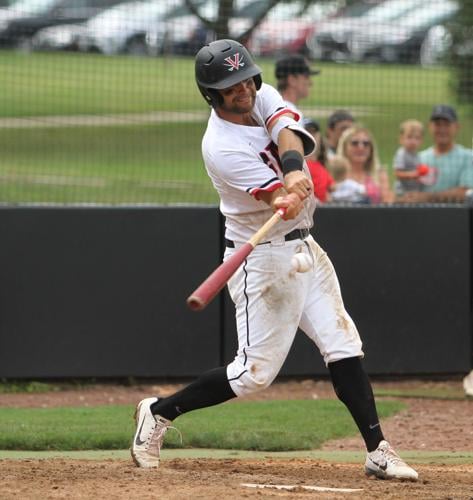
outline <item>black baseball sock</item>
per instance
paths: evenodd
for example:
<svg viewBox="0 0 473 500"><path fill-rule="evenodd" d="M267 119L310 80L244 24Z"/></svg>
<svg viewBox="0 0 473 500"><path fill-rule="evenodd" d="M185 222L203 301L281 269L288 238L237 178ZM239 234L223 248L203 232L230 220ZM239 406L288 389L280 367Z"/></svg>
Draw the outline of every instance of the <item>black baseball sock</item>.
<svg viewBox="0 0 473 500"><path fill-rule="evenodd" d="M161 398L151 406L151 412L159 415L171 421L182 414L196 409L203 408L215 405L236 397L228 381L226 371L226 367L221 367L206 372L188 386L174 394L166 398Z"/></svg>
<svg viewBox="0 0 473 500"><path fill-rule="evenodd" d="M384 439L381 429L375 403L374 397L369 379L364 369L360 358L353 357L330 363L328 365L335 391L338 397L347 407L356 423L365 442L368 451L370 452L376 449L380 441Z"/></svg>

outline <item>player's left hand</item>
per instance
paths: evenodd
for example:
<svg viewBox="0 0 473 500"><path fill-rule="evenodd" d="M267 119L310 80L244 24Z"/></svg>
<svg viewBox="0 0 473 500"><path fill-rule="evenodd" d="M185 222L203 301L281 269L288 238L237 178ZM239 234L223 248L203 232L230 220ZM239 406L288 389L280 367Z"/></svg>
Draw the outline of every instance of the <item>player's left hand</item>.
<svg viewBox="0 0 473 500"><path fill-rule="evenodd" d="M308 196L312 195L314 186L312 181L303 171L295 170L288 173L284 176L284 180L285 188L288 193L293 193L298 195L301 200L305 200Z"/></svg>

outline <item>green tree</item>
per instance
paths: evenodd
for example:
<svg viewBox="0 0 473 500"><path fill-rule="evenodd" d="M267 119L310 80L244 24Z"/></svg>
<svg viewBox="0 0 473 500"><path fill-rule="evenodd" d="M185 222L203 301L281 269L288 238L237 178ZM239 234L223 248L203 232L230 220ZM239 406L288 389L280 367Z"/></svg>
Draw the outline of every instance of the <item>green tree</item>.
<svg viewBox="0 0 473 500"><path fill-rule="evenodd" d="M229 21L236 6L236 0L219 0L218 16L215 20L208 19L202 16L198 8L193 0L185 0L187 7L203 24L207 29L215 34L215 38L231 38L236 36L230 33L229 26ZM267 7L261 11L259 15L254 18L247 30L242 33L238 34L237 39L243 43L248 40L252 33L264 19L269 12L280 3L291 3L291 0L267 0ZM302 3L300 12L303 13L308 6L317 2L317 0L305 0ZM320 2L328 0L318 0Z"/></svg>
<svg viewBox="0 0 473 500"><path fill-rule="evenodd" d="M459 11L452 29L452 45L450 51L450 59L453 70L453 85L459 100L465 102L473 103L473 2L470 0L461 0Z"/></svg>

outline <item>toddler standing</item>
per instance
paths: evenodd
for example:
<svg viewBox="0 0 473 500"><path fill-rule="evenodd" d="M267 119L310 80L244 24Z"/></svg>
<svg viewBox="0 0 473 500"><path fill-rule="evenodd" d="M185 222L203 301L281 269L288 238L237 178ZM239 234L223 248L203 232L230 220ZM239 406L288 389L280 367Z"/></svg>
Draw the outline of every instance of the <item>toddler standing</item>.
<svg viewBox="0 0 473 500"><path fill-rule="evenodd" d="M417 120L410 119L401 123L399 141L400 146L396 152L394 158L394 169L396 180L396 194L401 195L408 191L422 191L424 183L420 179L430 173L429 169L426 165L422 165L419 157L418 152L423 140L423 134L424 128L422 123Z"/></svg>

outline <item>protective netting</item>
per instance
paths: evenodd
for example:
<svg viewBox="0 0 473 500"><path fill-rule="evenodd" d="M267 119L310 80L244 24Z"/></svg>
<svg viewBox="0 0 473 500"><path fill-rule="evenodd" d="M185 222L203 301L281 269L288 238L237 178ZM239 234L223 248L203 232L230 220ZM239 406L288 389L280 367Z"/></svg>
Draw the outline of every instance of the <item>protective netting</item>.
<svg viewBox="0 0 473 500"><path fill-rule="evenodd" d="M194 82L194 54L207 41L226 36L243 38L263 71L263 81L276 86L275 61L284 54L303 53L310 67L322 71L312 77L309 93L296 104L306 117L314 119L325 137L329 117L337 110L346 110L371 133L392 196L383 201L394 201L397 190L394 157L399 145L399 125L407 119L416 119L425 127L419 151L430 147L434 141L428 126L434 106L440 104L453 107L460 125L454 141L471 149L473 122L469 106L473 91L471 30L472 8L467 0L390 0L366 2L319 1L223 0L161 0L120 3L116 0L17 0L0 11L0 202L8 204L42 203L157 204L205 204L219 201L203 167L200 144L209 111ZM436 177L419 178L419 188L436 182ZM191 12L194 7L202 17L215 23L209 27ZM248 29L262 17L261 23L249 34Z"/></svg>

